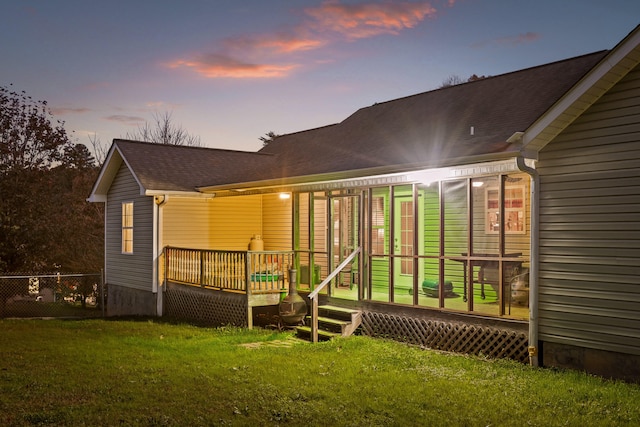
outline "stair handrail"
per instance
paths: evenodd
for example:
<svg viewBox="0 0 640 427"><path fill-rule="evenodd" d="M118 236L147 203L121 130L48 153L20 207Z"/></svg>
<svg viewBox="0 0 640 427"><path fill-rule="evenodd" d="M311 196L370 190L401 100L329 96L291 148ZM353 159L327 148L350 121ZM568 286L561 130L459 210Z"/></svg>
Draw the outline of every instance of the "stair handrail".
<svg viewBox="0 0 640 427"><path fill-rule="evenodd" d="M313 343L318 343L318 293L328 284L349 264L350 264L357 255L361 251L361 247L359 246L336 267L308 296L311 303L311 339Z"/></svg>

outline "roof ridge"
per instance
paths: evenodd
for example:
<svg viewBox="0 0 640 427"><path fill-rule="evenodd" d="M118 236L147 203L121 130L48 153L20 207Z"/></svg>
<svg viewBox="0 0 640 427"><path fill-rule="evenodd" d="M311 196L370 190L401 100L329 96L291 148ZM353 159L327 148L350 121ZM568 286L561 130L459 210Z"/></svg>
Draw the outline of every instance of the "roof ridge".
<svg viewBox="0 0 640 427"><path fill-rule="evenodd" d="M236 150L232 149L201 146L181 145L160 143L127 139L119 138L114 138L112 143L116 144L121 143L146 145L161 146L171 149L196 149L212 151L221 152L226 152L246 154L252 154L271 155L268 153L261 153L258 151L254 151Z"/></svg>
<svg viewBox="0 0 640 427"><path fill-rule="evenodd" d="M451 89L496 79L511 75L527 72L545 67L556 65L577 60L583 58L600 54L611 51L608 49L601 50L568 58L558 60L521 69L510 71L500 74L486 77L471 81L468 81L457 84L441 87L401 97L375 103L367 107L363 107L357 110L352 115L362 110L378 105L386 104L409 99L415 97L422 96L428 93L437 92ZM345 119L345 120L352 116L351 115Z"/></svg>

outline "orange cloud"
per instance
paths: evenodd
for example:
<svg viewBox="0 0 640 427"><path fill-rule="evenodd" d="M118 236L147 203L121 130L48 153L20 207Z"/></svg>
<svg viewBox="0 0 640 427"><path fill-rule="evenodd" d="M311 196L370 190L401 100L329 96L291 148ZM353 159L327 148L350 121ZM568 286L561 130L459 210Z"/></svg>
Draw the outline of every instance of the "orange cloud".
<svg viewBox="0 0 640 427"><path fill-rule="evenodd" d="M434 16L437 10L427 2L390 2L343 5L337 0L328 0L318 7L305 9L306 19L287 30L256 36L231 37L222 41L221 48L214 52L187 59L180 59L166 65L172 68L188 68L207 78L271 78L286 77L299 67L294 64L278 64L283 57L320 48L335 40L337 36L351 40L367 38L383 34L396 34L405 29L413 28L427 17ZM449 0L449 5L453 5L455 0Z"/></svg>
<svg viewBox="0 0 640 427"><path fill-rule="evenodd" d="M326 44L326 42L317 38L281 32L277 34L258 37L238 37L226 39L224 43L226 49L237 52L252 52L268 50L269 52L279 54L306 51L318 48Z"/></svg>
<svg viewBox="0 0 640 427"><path fill-rule="evenodd" d="M328 1L317 8L309 8L305 10L306 14L315 20L314 26L316 30L330 30L344 35L351 39L367 38L381 34L395 34L404 29L412 28L427 17L435 15L436 11L428 2L415 3L409 2L403 2L399 3L393 2L344 5L336 1Z"/></svg>
<svg viewBox="0 0 640 427"><path fill-rule="evenodd" d="M237 60L228 56L220 54L207 54L191 60L180 60L168 65L173 68L184 67L190 68L202 75L209 78L268 78L283 77L289 74L296 66L292 65L256 64L249 63Z"/></svg>

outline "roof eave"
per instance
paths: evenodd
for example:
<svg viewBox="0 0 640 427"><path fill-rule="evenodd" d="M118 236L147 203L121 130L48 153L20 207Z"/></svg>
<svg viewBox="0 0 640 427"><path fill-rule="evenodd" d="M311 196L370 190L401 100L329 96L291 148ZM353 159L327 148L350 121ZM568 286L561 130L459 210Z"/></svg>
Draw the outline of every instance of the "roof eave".
<svg viewBox="0 0 640 427"><path fill-rule="evenodd" d="M215 196L214 194L209 194L197 191L187 191L169 190L165 190L155 189L153 190L146 190L144 193L145 196L166 196L177 197L200 198L211 198Z"/></svg>
<svg viewBox="0 0 640 427"><path fill-rule="evenodd" d="M362 178L386 176L391 177L419 170L443 168L513 159L519 155L519 151L507 151L503 152L446 159L446 161L386 166L322 174L299 176L257 181L251 181L201 187L197 189L203 193L232 193L236 195L252 194L259 192L272 192L291 191L308 187L311 183L316 186L324 184L328 188L335 188L335 184L339 184L344 188L352 186L361 186Z"/></svg>

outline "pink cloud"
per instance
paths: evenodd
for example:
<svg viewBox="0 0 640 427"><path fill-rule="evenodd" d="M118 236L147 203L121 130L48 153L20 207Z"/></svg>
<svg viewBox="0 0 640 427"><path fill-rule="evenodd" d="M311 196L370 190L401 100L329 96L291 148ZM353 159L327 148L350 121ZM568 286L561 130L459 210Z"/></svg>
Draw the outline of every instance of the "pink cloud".
<svg viewBox="0 0 640 427"><path fill-rule="evenodd" d="M309 36L284 32L271 35L265 35L258 37L237 37L229 38L224 41L224 45L227 50L238 52L257 52L265 49L272 53L278 54L291 53L316 49L326 44L326 41Z"/></svg>
<svg viewBox="0 0 640 427"><path fill-rule="evenodd" d="M128 124L132 125L135 124L144 123L145 119L141 117L124 115L112 115L104 118L107 119L105 120L116 122Z"/></svg>
<svg viewBox="0 0 640 427"><path fill-rule="evenodd" d="M283 77L289 74L297 66L293 65L256 64L240 61L228 56L221 54L206 54L190 60L178 60L168 65L172 68L185 67L195 70L198 73L209 78L268 78Z"/></svg>
<svg viewBox="0 0 640 427"><path fill-rule="evenodd" d="M79 114L83 114L91 111L91 109L83 107L75 107L77 108L69 107L59 107L57 108L52 108L51 111L54 115L58 115Z"/></svg>
<svg viewBox="0 0 640 427"><path fill-rule="evenodd" d="M305 9L303 21L286 30L258 36L244 36L227 38L221 42L221 48L210 53L205 53L186 59L177 59L165 65L171 68L187 68L207 78L275 78L286 77L299 67L296 61L286 60L292 55L306 52L318 49L336 41L336 37L349 40L363 39L383 34L395 35L403 30L413 28L426 18L434 16L437 10L427 2L391 2L354 4L344 5L337 0L328 0L318 7ZM453 5L455 0L449 0L449 5Z"/></svg>
<svg viewBox="0 0 640 427"><path fill-rule="evenodd" d="M398 34L401 30L415 27L427 17L436 15L436 10L427 2L414 3L410 2L396 2L372 3L345 5L341 4L337 1L327 1L317 8L309 8L304 11L314 20L314 26L316 30L328 30L342 34L351 39L357 39L366 38L382 34Z"/></svg>

